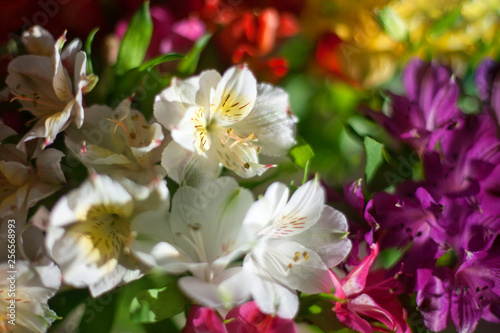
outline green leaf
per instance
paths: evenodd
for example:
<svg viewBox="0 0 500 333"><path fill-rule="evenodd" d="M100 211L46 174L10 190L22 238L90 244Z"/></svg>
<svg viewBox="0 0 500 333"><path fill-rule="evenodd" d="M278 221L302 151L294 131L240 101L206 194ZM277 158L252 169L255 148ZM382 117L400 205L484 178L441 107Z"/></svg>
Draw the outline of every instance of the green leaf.
<svg viewBox="0 0 500 333"><path fill-rule="evenodd" d="M378 12L378 18L382 26L389 36L393 37L396 41L403 41L407 39L408 35L408 29L405 23L397 13L389 7L386 7Z"/></svg>
<svg viewBox="0 0 500 333"><path fill-rule="evenodd" d="M99 28L94 28L90 33L87 38L85 44L85 51L87 55L87 71L88 75L93 73L93 68L91 58L91 49L92 43L96 34L99 30Z"/></svg>
<svg viewBox="0 0 500 333"><path fill-rule="evenodd" d="M461 8L460 6L455 9L451 11L446 15L438 20L430 27L429 32L431 35L438 36L442 34L452 27L454 25L462 18L461 12Z"/></svg>
<svg viewBox="0 0 500 333"><path fill-rule="evenodd" d="M456 264L458 260L458 256L457 255L453 249L450 249L437 259L436 266L437 267L454 267Z"/></svg>
<svg viewBox="0 0 500 333"><path fill-rule="evenodd" d="M191 50L187 54L185 59L180 62L177 71L179 75L183 76L187 76L191 75L196 71L201 53L205 47L208 43L212 36L211 34L205 34L197 40Z"/></svg>
<svg viewBox="0 0 500 333"><path fill-rule="evenodd" d="M120 75L132 69L140 66L146 54L151 38L153 29L153 25L149 9L149 1L145 1L134 15L130 23L121 43L115 67L116 74Z"/></svg>
<svg viewBox="0 0 500 333"><path fill-rule="evenodd" d="M177 280L172 280L164 288L156 289L151 289L140 292L132 301L130 308L131 316L133 322L146 323L153 323L173 316L183 311L187 300L177 286Z"/></svg>
<svg viewBox="0 0 500 333"><path fill-rule="evenodd" d="M402 256L404 251L401 249L393 248L389 248L380 252L378 258L382 267L385 269L387 269L391 268L394 264L396 264Z"/></svg>
<svg viewBox="0 0 500 333"><path fill-rule="evenodd" d="M114 319L117 302L117 294L116 289L107 293L106 293L95 299L90 297L85 302L85 310L79 327L79 331L84 332L110 332Z"/></svg>
<svg viewBox="0 0 500 333"><path fill-rule="evenodd" d="M377 170L383 161L384 148L382 144L367 136L366 136L364 140L364 144L367 157L365 172L366 177L368 182L372 180Z"/></svg>
<svg viewBox="0 0 500 333"><path fill-rule="evenodd" d="M289 153L292 159L295 164L303 169L306 169L306 165L307 167L309 161L314 157L314 153L312 149L305 141L301 140L299 140L299 144L292 148Z"/></svg>
<svg viewBox="0 0 500 333"><path fill-rule="evenodd" d="M174 53L169 53L171 54L162 55L148 61L139 67L139 71L146 71L152 69L153 67L166 62L175 60L179 59L183 59L186 58L185 56L180 54Z"/></svg>

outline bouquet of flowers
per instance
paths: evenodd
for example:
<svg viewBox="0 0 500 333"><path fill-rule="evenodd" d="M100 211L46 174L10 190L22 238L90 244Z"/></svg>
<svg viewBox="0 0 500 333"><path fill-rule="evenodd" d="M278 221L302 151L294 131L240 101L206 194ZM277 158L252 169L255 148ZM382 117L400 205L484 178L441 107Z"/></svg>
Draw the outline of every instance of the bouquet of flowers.
<svg viewBox="0 0 500 333"><path fill-rule="evenodd" d="M498 329L500 309L500 63L493 60L500 45L488 31L498 31L500 21L493 1L463 1L437 11L434 4L413 6L408 2L383 1L346 7L341 1L295 1L285 6L278 1L188 1L183 4L89 1L68 4L56 0L39 3L54 20L23 27L13 24L3 49L6 67L0 98L0 326L1 332L348 332L410 332L454 330L461 332ZM96 29L67 21L68 13L94 13ZM50 31L74 26L87 36L68 41L71 29L54 36ZM461 54L456 45L467 45L466 37L482 46ZM364 27L369 42L362 42L359 27L365 21L375 28ZM464 29L484 32L483 38ZM480 12L487 18L479 25Z"/></svg>

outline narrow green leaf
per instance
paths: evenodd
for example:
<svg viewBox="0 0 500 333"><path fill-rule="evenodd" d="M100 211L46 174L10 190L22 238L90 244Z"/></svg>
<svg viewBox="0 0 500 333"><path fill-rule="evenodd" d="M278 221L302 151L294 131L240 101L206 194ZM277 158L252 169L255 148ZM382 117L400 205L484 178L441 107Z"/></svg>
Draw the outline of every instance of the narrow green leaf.
<svg viewBox="0 0 500 333"><path fill-rule="evenodd" d="M115 67L116 74L120 75L132 69L140 66L145 56L150 43L153 29L153 25L149 9L149 1L145 1L134 15L130 23L121 43Z"/></svg>
<svg viewBox="0 0 500 333"><path fill-rule="evenodd" d="M183 76L187 76L191 75L196 71L201 53L208 43L212 36L211 34L205 34L197 40L191 50L187 54L185 59L180 62L177 71L179 75Z"/></svg>
<svg viewBox="0 0 500 333"><path fill-rule="evenodd" d="M430 27L429 32L431 35L438 36L445 32L459 21L462 17L461 11L461 7L460 6L455 9L451 11L446 15L438 20Z"/></svg>
<svg viewBox="0 0 500 333"><path fill-rule="evenodd" d="M146 323L153 323L173 316L183 311L187 300L177 286L177 281L175 280L168 283L166 287L158 289L151 289L140 292L132 301L130 308L131 317L133 322Z"/></svg>
<svg viewBox="0 0 500 333"><path fill-rule="evenodd" d="M301 140L302 142L298 144L294 147L291 149L289 153L294 163L298 166L303 169L306 169L307 164L308 166L308 161L312 159L314 157L314 153L312 149L305 141Z"/></svg>
<svg viewBox="0 0 500 333"><path fill-rule="evenodd" d="M367 157L365 172L366 177L368 182L372 180L377 170L383 161L383 155L384 149L382 144L367 136L366 136L364 140L364 144Z"/></svg>
<svg viewBox="0 0 500 333"><path fill-rule="evenodd" d="M380 252L378 258L382 267L385 269L389 269L390 268L399 261L399 260L402 256L404 251L403 249L392 248L388 248Z"/></svg>
<svg viewBox="0 0 500 333"><path fill-rule="evenodd" d="M88 75L93 73L93 68L91 58L91 49L92 43L96 34L99 30L98 26L91 31L86 40L85 45L85 51L87 55L87 71Z"/></svg>
<svg viewBox="0 0 500 333"><path fill-rule="evenodd" d="M162 55L148 61L139 67L139 71L144 71L152 69L153 67L166 62L175 60L179 59L183 59L186 58L185 56L180 54L174 53L169 53L171 54Z"/></svg>

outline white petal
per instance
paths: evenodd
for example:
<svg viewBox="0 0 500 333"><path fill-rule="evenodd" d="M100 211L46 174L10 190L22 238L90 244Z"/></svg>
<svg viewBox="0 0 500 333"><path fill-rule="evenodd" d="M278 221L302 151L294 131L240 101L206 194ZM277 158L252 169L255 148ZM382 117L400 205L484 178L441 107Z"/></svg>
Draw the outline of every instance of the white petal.
<svg viewBox="0 0 500 333"><path fill-rule="evenodd" d="M238 122L245 118L250 112L254 106L257 94L257 86L256 79L248 68L243 65L231 67L225 72L217 86L214 97L211 118L216 119L217 123L222 126L230 125Z"/></svg>
<svg viewBox="0 0 500 333"><path fill-rule="evenodd" d="M17 134L17 132L11 128L6 125L2 123L0 123L0 142L9 137Z"/></svg>
<svg viewBox="0 0 500 333"><path fill-rule="evenodd" d="M173 233L170 228L168 211L147 211L136 216L133 221L131 227L132 232L136 235L130 246L132 251L142 262L151 267L159 267L167 272L176 274L184 272L190 267L186 263L189 259L170 243L173 237Z"/></svg>
<svg viewBox="0 0 500 333"><path fill-rule="evenodd" d="M285 155L291 147L295 145L295 118L289 112L289 105L287 93L280 89L267 84L258 84L257 97L253 110L241 122L234 125L234 130L247 137L252 132L257 139L257 145L261 147L263 154L277 156Z"/></svg>
<svg viewBox="0 0 500 333"><path fill-rule="evenodd" d="M236 267L227 270L214 278L213 282L207 282L194 277L181 277L178 282L180 289L191 298L202 305L222 310L232 308L234 305L243 303L249 296L249 287L250 280L247 274L242 273L241 267Z"/></svg>
<svg viewBox="0 0 500 333"><path fill-rule="evenodd" d="M61 151L54 149L50 148L43 151L43 152L37 159L36 163L37 169L37 173L41 180L47 183L59 185L62 185L66 183L65 177L61 169L61 165L60 164L61 160L64 155Z"/></svg>
<svg viewBox="0 0 500 333"><path fill-rule="evenodd" d="M217 159L210 151L202 155L186 150L175 142L171 142L165 149L162 155L162 160L161 165L166 169L168 176L176 182L180 184L184 181L191 186L196 186L215 179L219 174L221 169Z"/></svg>
<svg viewBox="0 0 500 333"><path fill-rule="evenodd" d="M188 107L196 106L196 93L199 89L199 77L197 76L184 80L178 79L174 77L171 82L171 85L155 97L154 110L154 115L158 121L160 123L168 129L171 130L178 124L184 115Z"/></svg>
<svg viewBox="0 0 500 333"><path fill-rule="evenodd" d="M198 258L198 260L212 263L217 260L215 269L222 269L235 255L240 253L240 245L244 244L241 233L241 223L253 199L251 192L238 186L235 180L229 177L222 177L212 182L205 184L198 189L183 187L178 190L174 196L172 203L172 231L176 238L176 244L193 258ZM186 242L186 237L191 239L191 242ZM191 244L197 244L196 249Z"/></svg>
<svg viewBox="0 0 500 333"><path fill-rule="evenodd" d="M268 187L264 196L252 204L245 218L244 225L247 230L247 234L256 235L271 223L281 211L286 204L289 197L289 190L287 186L279 182L275 182Z"/></svg>
<svg viewBox="0 0 500 333"><path fill-rule="evenodd" d="M39 26L33 26L27 30L23 32L22 37L22 41L30 54L38 55L50 57L53 53L55 41L54 37L45 29Z"/></svg>
<svg viewBox="0 0 500 333"><path fill-rule="evenodd" d="M277 283L254 276L251 283L251 295L256 302L260 310L264 313L271 314L275 314L283 318L288 319L294 318L299 309L299 300L295 291L285 287Z"/></svg>
<svg viewBox="0 0 500 333"><path fill-rule="evenodd" d="M13 92L21 96L24 96L31 100L36 100L39 102L35 102L21 99L20 101L24 109L28 110L38 117L47 116L56 112L61 112L63 108L67 105L67 102L60 100L54 91L52 83L54 76L51 59L43 56L24 55L15 58L9 63L8 68L9 73L6 82Z"/></svg>
<svg viewBox="0 0 500 333"><path fill-rule="evenodd" d="M210 148L210 137L208 136L206 128L207 124L205 118L205 112L203 108L195 106L186 109L186 111L180 122L172 129L171 133L173 140L186 149L191 151L195 151L201 154Z"/></svg>
<svg viewBox="0 0 500 333"><path fill-rule="evenodd" d="M118 264L113 271L108 274L101 279L97 282L93 284L89 285L89 290L91 295L95 298L103 294L124 283L127 283L139 279L143 275L140 269L130 269Z"/></svg>
<svg viewBox="0 0 500 333"><path fill-rule="evenodd" d="M278 238L290 236L298 234L309 228L317 222L320 216L323 206L325 198L324 191L316 177L298 188L275 220L270 228L265 230L265 234L274 238Z"/></svg>
<svg viewBox="0 0 500 333"><path fill-rule="evenodd" d="M87 82L82 78L85 78L87 69L87 63L86 52L81 51L76 54L74 73L75 96L77 97L76 99L75 106L73 109L72 116L74 117L76 126L79 128L82 126L84 117L84 110L82 104L82 90Z"/></svg>
<svg viewBox="0 0 500 333"><path fill-rule="evenodd" d="M253 251L250 257L256 267L259 267L259 272L260 276L270 276L277 281L286 286L292 289L296 289L310 294L314 293L318 293L328 289L329 285L329 280L327 268L319 256L313 251L295 242L274 240L262 241Z"/></svg>
<svg viewBox="0 0 500 333"><path fill-rule="evenodd" d="M66 40L64 33L57 41L54 46L54 52L52 56L52 66L54 70L53 84L53 88L58 98L62 101L66 101L72 97L72 83L70 78L67 72L62 63L60 53L60 49Z"/></svg>
<svg viewBox="0 0 500 333"><path fill-rule="evenodd" d="M328 206L324 205L321 215L317 223L310 228L292 238L295 241L311 249L317 253L328 267L332 267L338 265L349 253L351 249L351 241L347 238L348 230L347 220L342 213Z"/></svg>
<svg viewBox="0 0 500 333"><path fill-rule="evenodd" d="M212 99L215 94L215 90L217 86L221 79L221 75L217 71L213 70L208 70L202 72L199 77L199 90L196 95L196 105L205 108L206 112L206 120L208 121L210 118L210 112Z"/></svg>
<svg viewBox="0 0 500 333"><path fill-rule="evenodd" d="M269 165L259 164L257 152L255 147L248 146L230 141L224 144L216 136L212 136L212 150L214 150L218 160L222 165L231 170L241 177L247 178L262 174L275 165Z"/></svg>

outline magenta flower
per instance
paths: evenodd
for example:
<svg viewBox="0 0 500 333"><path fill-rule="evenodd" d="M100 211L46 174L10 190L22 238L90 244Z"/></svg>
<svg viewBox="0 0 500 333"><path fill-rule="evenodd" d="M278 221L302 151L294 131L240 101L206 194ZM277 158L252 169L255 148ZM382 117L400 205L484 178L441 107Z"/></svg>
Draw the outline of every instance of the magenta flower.
<svg viewBox="0 0 500 333"><path fill-rule="evenodd" d="M192 47L195 41L205 33L205 26L202 21L195 17L186 18L181 20L176 20L170 10L164 6L153 6L150 11L153 23L153 33L147 55L148 59L159 55L174 52L185 53ZM115 33L119 38L123 38L128 26L128 21L122 20L116 25Z"/></svg>
<svg viewBox="0 0 500 333"><path fill-rule="evenodd" d="M487 177L500 161L500 141L497 136L495 126L488 114L482 114L468 117L460 127L455 130L443 131L439 138L439 152L429 152L423 156L424 170L427 182L426 187L438 201L443 195L455 197L461 197L475 195L479 192L479 181Z"/></svg>
<svg viewBox="0 0 500 333"><path fill-rule="evenodd" d="M370 110L367 113L378 122L392 135L407 143L421 153L426 150L432 150L436 140L436 134L448 128L453 128L464 115L456 105L459 93L459 89L454 78L445 67L432 63L426 63L419 59L415 59L408 64L403 73L403 83L407 96L402 96L391 94L391 102L387 114Z"/></svg>
<svg viewBox="0 0 500 333"><path fill-rule="evenodd" d="M370 268L377 256L379 249L377 244L373 244L371 253L363 259L360 265L354 267L348 275L340 281L330 269L330 276L335 289L333 296L337 299L333 308L338 320L349 328L364 333L370 333L374 330L381 331L380 323L386 326L388 332L411 332L406 322L406 312L399 303L394 292L397 289L398 281L393 278L382 280L377 272L369 273ZM366 281L370 281L369 285Z"/></svg>
<svg viewBox="0 0 500 333"><path fill-rule="evenodd" d="M500 123L500 63L496 62L491 59L486 59L478 67L475 74L475 83L480 97L486 104L490 106L496 117L496 121Z"/></svg>
<svg viewBox="0 0 500 333"><path fill-rule="evenodd" d="M255 301L250 301L238 307L233 308L226 317L226 327L228 332L255 333L279 333L283 332L296 333L296 327L293 319L285 319L275 315L265 314L260 311Z"/></svg>
<svg viewBox="0 0 500 333"><path fill-rule="evenodd" d="M184 333L227 333L222 320L219 316L216 311L211 308L207 307L201 307L195 304L191 309L188 316L187 320L186 325L182 331Z"/></svg>
<svg viewBox="0 0 500 333"><path fill-rule="evenodd" d="M377 233L381 249L394 248L405 252L402 262L402 271L415 279L407 288L418 290L425 285L435 265L435 256L438 250L438 245L444 241L443 229L437 224L442 208L424 188L418 188L413 199L389 194L384 192L376 193L374 197L367 205L365 213L366 220L378 225L379 229ZM399 264L394 269L399 269Z"/></svg>
<svg viewBox="0 0 500 333"><path fill-rule="evenodd" d="M185 333L226 333L230 332L249 333L278 333L282 332L293 333L297 332L294 320L281 318L275 315L264 314L259 309L255 301L250 301L240 306L233 308L227 315L224 321L219 316L213 309L196 305L192 307L188 316L186 326L182 332Z"/></svg>

